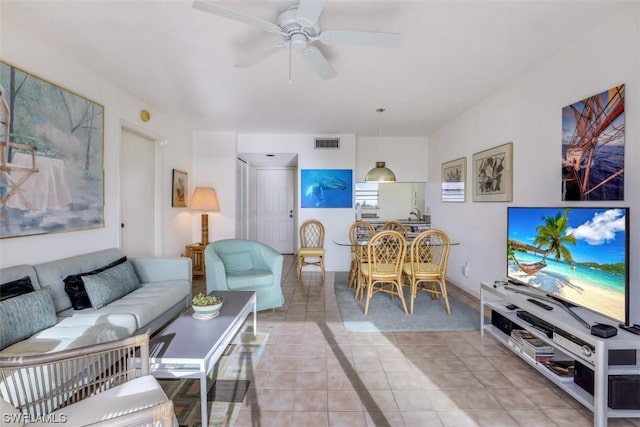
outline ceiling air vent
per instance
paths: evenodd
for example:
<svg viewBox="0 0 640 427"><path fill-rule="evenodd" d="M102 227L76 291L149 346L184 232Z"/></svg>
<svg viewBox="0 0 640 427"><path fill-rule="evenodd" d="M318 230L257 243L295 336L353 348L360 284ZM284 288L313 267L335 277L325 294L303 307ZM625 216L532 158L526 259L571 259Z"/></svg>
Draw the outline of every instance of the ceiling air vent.
<svg viewBox="0 0 640 427"><path fill-rule="evenodd" d="M340 147L340 139L338 138L333 138L329 139L325 138L316 138L315 141L315 149L339 149Z"/></svg>

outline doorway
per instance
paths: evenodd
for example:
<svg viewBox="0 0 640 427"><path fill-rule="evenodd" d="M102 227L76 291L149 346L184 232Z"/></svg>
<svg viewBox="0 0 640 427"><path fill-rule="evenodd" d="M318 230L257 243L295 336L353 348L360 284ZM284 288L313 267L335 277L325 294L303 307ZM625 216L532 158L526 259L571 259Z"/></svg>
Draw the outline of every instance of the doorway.
<svg viewBox="0 0 640 427"><path fill-rule="evenodd" d="M120 247L122 252L130 256L156 256L156 246L157 242L155 230L158 222L155 206L156 196L155 176L156 172L156 140L134 130L123 127L121 131L121 173L120 194L121 220Z"/></svg>
<svg viewBox="0 0 640 427"><path fill-rule="evenodd" d="M283 254L294 254L294 241L295 217L294 210L295 180L296 168L256 168L254 181L256 222L256 240L268 245Z"/></svg>

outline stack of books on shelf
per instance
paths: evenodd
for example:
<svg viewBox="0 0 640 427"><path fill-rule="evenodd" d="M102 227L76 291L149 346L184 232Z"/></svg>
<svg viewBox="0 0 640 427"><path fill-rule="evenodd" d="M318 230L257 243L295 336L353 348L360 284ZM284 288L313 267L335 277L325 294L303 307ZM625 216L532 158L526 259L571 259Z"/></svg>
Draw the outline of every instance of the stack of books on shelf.
<svg viewBox="0 0 640 427"><path fill-rule="evenodd" d="M551 361L554 357L554 352L552 347L541 339L528 331L515 329L513 329L508 340L508 345L516 351L536 362Z"/></svg>

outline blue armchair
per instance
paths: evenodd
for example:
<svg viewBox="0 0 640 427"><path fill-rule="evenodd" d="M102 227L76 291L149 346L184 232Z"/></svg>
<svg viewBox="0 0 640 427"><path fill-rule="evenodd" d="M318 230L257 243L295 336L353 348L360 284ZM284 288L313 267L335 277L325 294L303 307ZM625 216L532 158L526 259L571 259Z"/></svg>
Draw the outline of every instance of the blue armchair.
<svg viewBox="0 0 640 427"><path fill-rule="evenodd" d="M266 245L256 241L236 239L226 239L210 243L205 249L206 288L208 293L217 290L247 290L256 291L257 297L257 310L281 307L284 303L284 297L281 286L283 256L272 248Z"/></svg>

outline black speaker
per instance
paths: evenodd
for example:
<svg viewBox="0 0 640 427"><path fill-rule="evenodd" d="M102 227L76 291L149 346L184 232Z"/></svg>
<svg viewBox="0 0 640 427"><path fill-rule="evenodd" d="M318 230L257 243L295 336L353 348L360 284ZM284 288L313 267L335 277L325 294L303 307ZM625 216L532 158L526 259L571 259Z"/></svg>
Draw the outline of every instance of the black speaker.
<svg viewBox="0 0 640 427"><path fill-rule="evenodd" d="M608 378L608 406L612 409L630 409L635 410L640 409L640 375L610 375ZM574 373L574 382L593 396L594 390L594 372L586 366L576 361Z"/></svg>
<svg viewBox="0 0 640 427"><path fill-rule="evenodd" d="M608 390L609 398L609 407L613 409L640 409L640 375L611 375L609 378Z"/></svg>
<svg viewBox="0 0 640 427"><path fill-rule="evenodd" d="M505 334L510 336L512 330L517 329L521 330L523 328L510 320L496 311L492 310L491 313L491 321L492 325L501 330Z"/></svg>

